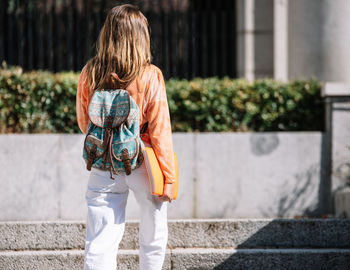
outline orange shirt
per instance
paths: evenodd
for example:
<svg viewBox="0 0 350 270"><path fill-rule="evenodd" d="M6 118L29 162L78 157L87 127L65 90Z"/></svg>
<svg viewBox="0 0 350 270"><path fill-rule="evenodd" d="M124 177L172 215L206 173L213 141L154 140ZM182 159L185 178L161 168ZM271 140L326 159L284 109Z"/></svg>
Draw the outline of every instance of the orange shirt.
<svg viewBox="0 0 350 270"><path fill-rule="evenodd" d="M170 117L164 80L161 70L157 67L153 65L149 65L145 69L138 77L137 80L133 81L126 89L135 101L140 109L140 127L148 121L148 128L142 139L146 144L150 144L154 150L165 177L165 182L168 183L174 182L176 178L175 165L173 150L172 134L170 121ZM84 67L79 77L76 101L76 109L78 125L82 132L86 133L89 120L88 113L88 107L90 100L87 82L88 78Z"/></svg>

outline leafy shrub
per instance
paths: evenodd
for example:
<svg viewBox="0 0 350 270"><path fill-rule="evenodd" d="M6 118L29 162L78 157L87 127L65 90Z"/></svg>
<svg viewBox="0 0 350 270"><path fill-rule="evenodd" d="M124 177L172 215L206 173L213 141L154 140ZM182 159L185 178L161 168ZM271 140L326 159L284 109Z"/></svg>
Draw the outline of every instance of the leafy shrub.
<svg viewBox="0 0 350 270"><path fill-rule="evenodd" d="M59 73L55 74L43 71L23 73L21 68L13 67L12 68L0 70L0 131L3 133L39 133L45 133L58 132L71 133L78 132L79 129L76 122L75 109L75 96L78 77L79 75L75 73Z"/></svg>
<svg viewBox="0 0 350 270"><path fill-rule="evenodd" d="M272 131L287 130L291 131L304 130L323 130L323 123L324 115L323 102L320 96L320 85L316 80L306 81L294 81L286 84L267 79L263 79L251 82L242 79L214 78L201 79L197 78L189 81L185 80L172 79L166 82L170 110L171 114L173 131L207 131L211 132L232 131ZM40 71L23 73L21 68L13 67L0 69L0 133L78 133L79 129L76 122L75 105L75 96L79 73L65 72L55 74L48 72Z"/></svg>
<svg viewBox="0 0 350 270"><path fill-rule="evenodd" d="M169 105L172 116L173 129L177 131L250 131L298 131L323 130L324 108L320 92L321 86L316 80L304 81L293 81L289 83L277 82L271 79L262 79L252 82L242 79L231 79L227 78L221 79L214 78L188 80L168 80L167 87Z"/></svg>

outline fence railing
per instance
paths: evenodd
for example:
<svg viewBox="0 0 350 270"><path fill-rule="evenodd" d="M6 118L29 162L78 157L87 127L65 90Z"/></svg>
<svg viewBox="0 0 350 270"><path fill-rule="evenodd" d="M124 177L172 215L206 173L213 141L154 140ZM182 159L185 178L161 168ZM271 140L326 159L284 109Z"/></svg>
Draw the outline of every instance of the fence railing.
<svg viewBox="0 0 350 270"><path fill-rule="evenodd" d="M104 21L107 11L116 1L48 0L5 0L0 2L1 17L0 46L0 59L11 65L21 65L25 70L40 69L55 71L70 70L79 71L90 57L95 54L95 44ZM236 20L235 4L228 8L211 8L208 1L188 1L188 5L178 9L180 0L170 1L154 0L134 1L145 14L149 21L151 32L153 62L161 68L166 78L175 77L184 78L216 76L236 77Z"/></svg>

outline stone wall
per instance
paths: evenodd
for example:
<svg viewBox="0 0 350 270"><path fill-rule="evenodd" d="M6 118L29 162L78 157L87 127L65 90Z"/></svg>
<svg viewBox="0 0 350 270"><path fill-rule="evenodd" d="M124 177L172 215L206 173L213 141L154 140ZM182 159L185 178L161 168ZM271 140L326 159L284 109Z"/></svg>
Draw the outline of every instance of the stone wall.
<svg viewBox="0 0 350 270"><path fill-rule="evenodd" d="M318 132L269 133L174 133L174 146L179 158L180 180L180 189L178 199L169 205L169 218L195 218L288 217L296 215L318 215L323 212L322 197L323 176L321 169L323 163L321 153L325 134ZM86 215L85 194L88 177L81 154L84 136L80 135L0 135L0 159L2 166L0 173L1 190L0 213L0 220L84 220ZM138 208L131 191L127 208L127 219L138 219Z"/></svg>

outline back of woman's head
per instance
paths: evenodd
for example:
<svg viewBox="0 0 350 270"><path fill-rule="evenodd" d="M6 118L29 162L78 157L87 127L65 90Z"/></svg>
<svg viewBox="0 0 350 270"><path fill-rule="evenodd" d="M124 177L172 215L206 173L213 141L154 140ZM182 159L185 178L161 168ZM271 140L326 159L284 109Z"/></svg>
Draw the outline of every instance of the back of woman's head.
<svg viewBox="0 0 350 270"><path fill-rule="evenodd" d="M97 89L103 89L120 87L124 87L134 80L146 65L150 64L151 60L150 45L150 40L148 28L148 23L146 18L136 6L127 4L112 8L109 12L100 33L97 45L97 52L95 56L88 61L87 66L87 73L89 76L89 85L92 92ZM111 72L115 72L119 78L119 84L111 77Z"/></svg>

